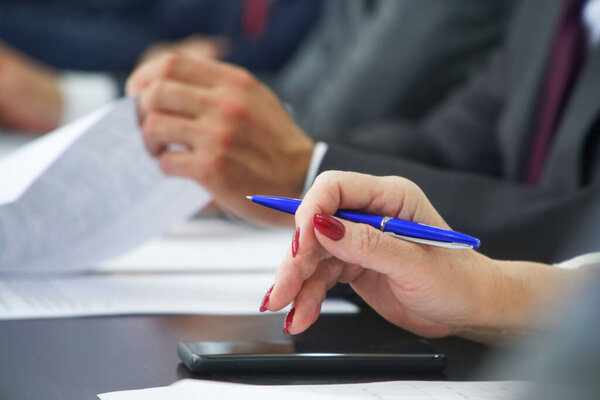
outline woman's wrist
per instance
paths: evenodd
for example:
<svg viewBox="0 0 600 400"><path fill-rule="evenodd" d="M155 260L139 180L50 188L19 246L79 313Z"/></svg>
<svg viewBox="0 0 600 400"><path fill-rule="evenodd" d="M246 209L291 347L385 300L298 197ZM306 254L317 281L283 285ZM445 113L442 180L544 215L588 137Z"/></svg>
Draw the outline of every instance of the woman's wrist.
<svg viewBox="0 0 600 400"><path fill-rule="evenodd" d="M547 310L549 306L569 283L574 280L574 272L557 269L545 264L529 262L518 262L494 260L483 256L478 262L481 269L480 279L478 280L480 299L474 308L473 318L466 324L456 329L456 335L486 343L503 343L515 341L534 332L544 328L547 322L538 311Z"/></svg>

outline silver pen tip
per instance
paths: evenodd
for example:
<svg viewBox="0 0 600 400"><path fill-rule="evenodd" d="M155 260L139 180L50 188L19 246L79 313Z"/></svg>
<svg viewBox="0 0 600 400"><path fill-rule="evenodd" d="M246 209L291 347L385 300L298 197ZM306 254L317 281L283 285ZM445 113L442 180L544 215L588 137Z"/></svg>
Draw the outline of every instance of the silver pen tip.
<svg viewBox="0 0 600 400"><path fill-rule="evenodd" d="M247 196L245 197L249 200L252 200L254 198L251 196Z"/></svg>

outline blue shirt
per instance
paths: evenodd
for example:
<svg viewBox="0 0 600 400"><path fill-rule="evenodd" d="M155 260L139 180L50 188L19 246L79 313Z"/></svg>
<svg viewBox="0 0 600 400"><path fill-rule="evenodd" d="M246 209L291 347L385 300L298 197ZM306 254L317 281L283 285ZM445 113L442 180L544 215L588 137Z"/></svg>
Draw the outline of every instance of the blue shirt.
<svg viewBox="0 0 600 400"><path fill-rule="evenodd" d="M274 0L264 36L256 42L247 40L241 30L243 0L6 0L0 0L0 38L16 48L43 63L56 68L127 73L133 68L138 58L147 47L158 41L168 41L180 39L193 34L226 36L232 43L231 52L227 60L238 64L256 72L268 72L278 70L291 55L318 18L321 0Z"/></svg>

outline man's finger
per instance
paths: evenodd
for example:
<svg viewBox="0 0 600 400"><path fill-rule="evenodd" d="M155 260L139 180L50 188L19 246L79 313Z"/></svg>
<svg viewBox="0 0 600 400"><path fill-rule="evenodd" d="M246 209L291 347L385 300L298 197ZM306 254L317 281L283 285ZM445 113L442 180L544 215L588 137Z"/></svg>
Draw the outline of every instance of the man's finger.
<svg viewBox="0 0 600 400"><path fill-rule="evenodd" d="M139 101L139 109L142 115L155 111L166 112L186 116L191 118L195 117L206 107L208 90L201 87L188 85L174 80L156 80L145 90L141 93Z"/></svg>
<svg viewBox="0 0 600 400"><path fill-rule="evenodd" d="M166 148L172 144L179 144L185 146L191 150L198 134L191 120L184 118L156 112L152 112L146 116L142 124L142 128L145 142L151 154L156 155L160 154L161 150Z"/></svg>
<svg viewBox="0 0 600 400"><path fill-rule="evenodd" d="M172 53L149 61L140 66L131 76L126 85L127 94L138 94L149 86L151 82L161 79L171 79L179 81L207 87L213 87L235 68L226 64L207 58L190 57L185 55Z"/></svg>

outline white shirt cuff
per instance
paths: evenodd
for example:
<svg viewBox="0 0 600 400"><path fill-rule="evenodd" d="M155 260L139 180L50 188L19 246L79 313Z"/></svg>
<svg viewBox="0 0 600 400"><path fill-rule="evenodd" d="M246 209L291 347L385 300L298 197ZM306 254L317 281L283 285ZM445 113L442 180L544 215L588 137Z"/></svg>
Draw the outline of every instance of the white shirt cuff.
<svg viewBox="0 0 600 400"><path fill-rule="evenodd" d="M583 20L588 32L588 38L591 46L594 46L600 43L600 0L591 0L586 2L584 6L583 12Z"/></svg>
<svg viewBox="0 0 600 400"><path fill-rule="evenodd" d="M328 145L323 142L317 142L314 147L309 166L305 180L303 191L303 195L309 190L313 183L315 179L322 161L328 149Z"/></svg>
<svg viewBox="0 0 600 400"><path fill-rule="evenodd" d="M556 267L564 269L575 269L593 267L600 267L600 252L596 252L579 256L574 258L554 265Z"/></svg>
<svg viewBox="0 0 600 400"><path fill-rule="evenodd" d="M61 125L70 122L83 116L93 111L116 98L119 92L116 82L108 75L100 73L91 73L73 72L69 71L61 74L60 81L60 88L63 99L63 112L60 120Z"/></svg>

